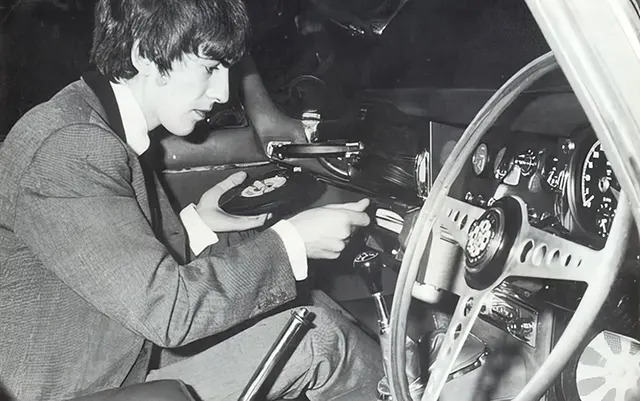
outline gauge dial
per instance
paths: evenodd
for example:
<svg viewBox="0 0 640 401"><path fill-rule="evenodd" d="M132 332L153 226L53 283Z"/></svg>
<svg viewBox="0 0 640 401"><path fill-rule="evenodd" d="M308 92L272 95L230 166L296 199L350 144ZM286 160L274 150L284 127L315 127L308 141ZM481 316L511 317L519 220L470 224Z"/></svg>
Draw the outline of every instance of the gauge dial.
<svg viewBox="0 0 640 401"><path fill-rule="evenodd" d="M620 191L620 185L613 172L611 165L603 151L600 141L596 141L589 148L579 170L578 185L579 193L577 197L578 218L580 223L586 230L604 238L608 236L617 205L618 198Z"/></svg>
<svg viewBox="0 0 640 401"><path fill-rule="evenodd" d="M519 154L516 158L514 164L520 167L522 175L526 177L530 175L537 170L538 166L538 157L533 150L528 149L523 153Z"/></svg>
<svg viewBox="0 0 640 401"><path fill-rule="evenodd" d="M503 146L498 152L495 159L494 166L494 174L495 178L499 180L503 180L509 173L512 169L514 164L514 160L511 156L507 154L507 148Z"/></svg>
<svg viewBox="0 0 640 401"><path fill-rule="evenodd" d="M472 156L472 164L474 172L478 177L485 171L487 166L489 162L489 154L488 149L486 144L481 143L474 152Z"/></svg>
<svg viewBox="0 0 640 401"><path fill-rule="evenodd" d="M562 164L557 156L548 156L545 162L544 171L543 175L546 182L552 190L561 192L564 188L566 174L565 170L566 166L566 162Z"/></svg>

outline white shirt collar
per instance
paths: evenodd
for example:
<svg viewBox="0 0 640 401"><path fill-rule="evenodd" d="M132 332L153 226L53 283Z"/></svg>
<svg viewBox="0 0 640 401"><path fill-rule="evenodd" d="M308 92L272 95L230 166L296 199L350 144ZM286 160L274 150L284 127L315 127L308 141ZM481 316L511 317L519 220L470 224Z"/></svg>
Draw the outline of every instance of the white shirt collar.
<svg viewBox="0 0 640 401"><path fill-rule="evenodd" d="M117 83L109 82L112 88L117 102L121 117L127 143L134 151L138 156L142 155L150 146L150 140L148 134L148 127L142 111L139 105L135 99L130 89L124 83Z"/></svg>

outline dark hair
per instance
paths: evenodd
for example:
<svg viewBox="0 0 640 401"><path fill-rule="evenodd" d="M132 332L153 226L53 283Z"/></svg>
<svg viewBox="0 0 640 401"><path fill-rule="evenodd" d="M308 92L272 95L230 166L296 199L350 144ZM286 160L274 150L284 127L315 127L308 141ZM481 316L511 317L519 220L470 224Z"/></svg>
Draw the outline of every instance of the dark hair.
<svg viewBox="0 0 640 401"><path fill-rule="evenodd" d="M94 34L91 59L101 73L114 82L118 78L129 79L138 73L131 60L131 50L135 40L139 40L139 51L142 56L154 62L162 73L170 72L173 61L182 59L183 55L188 54L219 61L228 66L238 61L244 53L250 32L249 21L243 0L100 0L96 6Z"/></svg>

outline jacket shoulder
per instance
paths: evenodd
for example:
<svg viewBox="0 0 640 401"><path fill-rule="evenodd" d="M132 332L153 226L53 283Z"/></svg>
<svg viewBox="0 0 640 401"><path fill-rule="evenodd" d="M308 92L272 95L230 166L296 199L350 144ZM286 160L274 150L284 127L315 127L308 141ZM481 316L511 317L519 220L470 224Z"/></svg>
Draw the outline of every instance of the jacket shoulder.
<svg viewBox="0 0 640 401"><path fill-rule="evenodd" d="M70 84L58 92L49 100L36 106L25 114L16 124L9 133L9 136L24 135L24 132L55 131L67 125L82 123L91 123L108 128L104 111L98 99L91 89L83 81L79 80Z"/></svg>
<svg viewBox="0 0 640 401"><path fill-rule="evenodd" d="M31 159L45 142L57 142L63 136L72 136L74 140L68 151L73 152L75 148L85 144L89 147L106 146L103 151L110 149L120 152L124 149L124 144L113 131L107 123L104 110L95 94L83 81L79 80L65 87L48 101L35 107L25 114L15 125L9 133L4 143L0 158L9 157L15 165L18 159ZM101 144L96 144L97 139Z"/></svg>
<svg viewBox="0 0 640 401"><path fill-rule="evenodd" d="M55 168L61 171L68 168L74 171L89 167L101 169L105 172L125 178L130 177L129 164L131 157L125 143L111 130L104 117L104 111L97 97L83 81L76 81L63 89L48 101L33 108L18 121L6 138L0 150L0 191L6 194L15 194L16 187L28 171L35 169L42 173Z"/></svg>

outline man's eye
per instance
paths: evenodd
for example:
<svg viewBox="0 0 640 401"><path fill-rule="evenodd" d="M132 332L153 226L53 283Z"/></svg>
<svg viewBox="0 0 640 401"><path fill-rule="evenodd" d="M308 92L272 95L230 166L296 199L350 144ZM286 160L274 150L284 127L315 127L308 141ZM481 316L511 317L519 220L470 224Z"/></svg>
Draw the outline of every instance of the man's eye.
<svg viewBox="0 0 640 401"><path fill-rule="evenodd" d="M211 66L209 67L205 66L206 71L208 74L212 74L214 71L218 71L219 69L219 65L215 65L217 66Z"/></svg>

